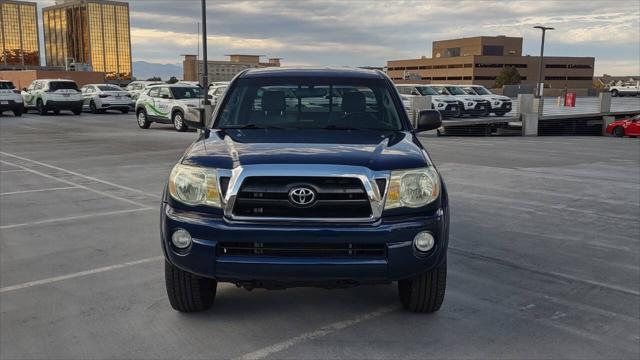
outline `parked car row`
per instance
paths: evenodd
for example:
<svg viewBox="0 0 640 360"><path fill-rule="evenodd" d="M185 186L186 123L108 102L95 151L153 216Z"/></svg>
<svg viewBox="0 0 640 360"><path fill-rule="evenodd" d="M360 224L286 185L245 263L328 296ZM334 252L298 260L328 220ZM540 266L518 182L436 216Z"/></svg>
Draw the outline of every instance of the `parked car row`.
<svg viewBox="0 0 640 360"><path fill-rule="evenodd" d="M443 117L461 117L466 115L473 116L488 116L491 114L498 116L503 116L512 110L512 100L508 97L494 94L484 87L480 85L462 85L440 84L397 84L396 86L404 102L409 102L412 96L431 96L432 108L439 111Z"/></svg>

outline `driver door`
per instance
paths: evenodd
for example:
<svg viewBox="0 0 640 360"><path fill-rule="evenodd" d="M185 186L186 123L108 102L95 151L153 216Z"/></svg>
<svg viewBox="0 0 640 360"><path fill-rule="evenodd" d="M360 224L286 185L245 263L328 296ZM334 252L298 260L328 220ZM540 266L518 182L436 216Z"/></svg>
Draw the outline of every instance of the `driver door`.
<svg viewBox="0 0 640 360"><path fill-rule="evenodd" d="M159 97L154 98L157 115L161 117L167 121L171 121L171 114L172 96L171 92L169 88L164 86L159 88Z"/></svg>
<svg viewBox="0 0 640 360"><path fill-rule="evenodd" d="M35 106L35 97L33 93L34 90L36 85L37 81L33 81L26 90L21 92L23 99L24 103L28 106Z"/></svg>
<svg viewBox="0 0 640 360"><path fill-rule="evenodd" d="M627 134L627 135L634 136L640 136L640 119L635 118L637 119L632 119L626 130Z"/></svg>

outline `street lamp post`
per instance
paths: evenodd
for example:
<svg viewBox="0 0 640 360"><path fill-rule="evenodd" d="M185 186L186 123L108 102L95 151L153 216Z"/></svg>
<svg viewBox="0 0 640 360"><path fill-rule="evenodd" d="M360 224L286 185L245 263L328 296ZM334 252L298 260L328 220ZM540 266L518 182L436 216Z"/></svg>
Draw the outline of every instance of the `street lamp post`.
<svg viewBox="0 0 640 360"><path fill-rule="evenodd" d="M208 65L207 42L207 34L206 11L206 0L201 0L202 22L202 42L203 52L202 56L203 60L203 69L202 80L204 88L205 93L203 105L211 105L207 95L209 83L208 78Z"/></svg>
<svg viewBox="0 0 640 360"><path fill-rule="evenodd" d="M201 0L202 22L202 46L203 50L202 57L203 65L202 84L204 88L204 97L202 105L201 117L201 122L207 129L209 126L209 122L211 119L213 111L213 108L209 99L208 94L209 81L208 72L207 36L206 9L206 0Z"/></svg>
<svg viewBox="0 0 640 360"><path fill-rule="evenodd" d="M545 35L547 30L554 30L554 27L535 26L533 27L542 30L541 51L540 50L539 68L538 81L536 93L536 97L541 98L543 95L543 73L544 51Z"/></svg>

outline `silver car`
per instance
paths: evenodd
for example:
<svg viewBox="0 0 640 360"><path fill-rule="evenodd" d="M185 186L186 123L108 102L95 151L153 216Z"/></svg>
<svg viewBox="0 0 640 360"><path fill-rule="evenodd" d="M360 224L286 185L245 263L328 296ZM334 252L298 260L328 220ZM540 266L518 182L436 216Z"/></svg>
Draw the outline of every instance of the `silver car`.
<svg viewBox="0 0 640 360"><path fill-rule="evenodd" d="M108 110L118 110L125 114L133 109L134 103L129 93L125 90L116 85L110 84L87 84L81 88L83 99L83 109L87 109L93 113L102 113Z"/></svg>

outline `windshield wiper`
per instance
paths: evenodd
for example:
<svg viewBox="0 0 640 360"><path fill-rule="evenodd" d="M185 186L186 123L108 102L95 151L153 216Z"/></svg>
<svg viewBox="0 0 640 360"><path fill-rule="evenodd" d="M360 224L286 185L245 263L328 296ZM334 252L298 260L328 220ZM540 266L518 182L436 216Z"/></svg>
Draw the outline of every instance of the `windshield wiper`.
<svg viewBox="0 0 640 360"><path fill-rule="evenodd" d="M257 125L253 123L248 124L235 126L227 126L221 129L285 129L282 127L280 127L272 125Z"/></svg>

